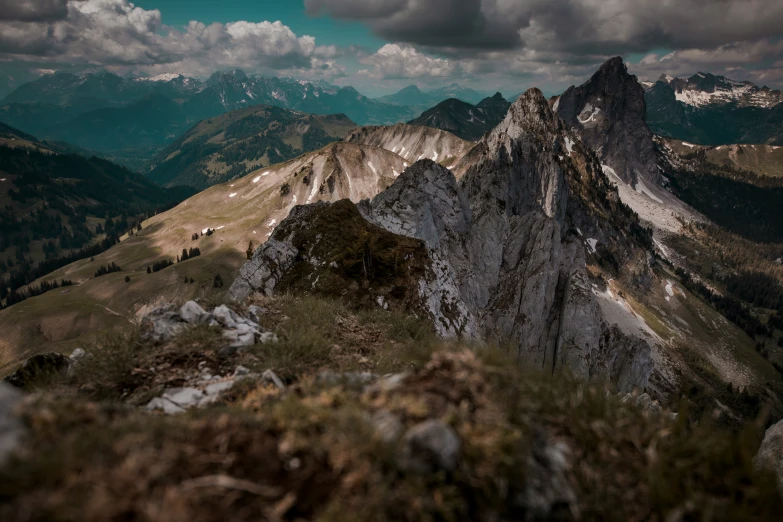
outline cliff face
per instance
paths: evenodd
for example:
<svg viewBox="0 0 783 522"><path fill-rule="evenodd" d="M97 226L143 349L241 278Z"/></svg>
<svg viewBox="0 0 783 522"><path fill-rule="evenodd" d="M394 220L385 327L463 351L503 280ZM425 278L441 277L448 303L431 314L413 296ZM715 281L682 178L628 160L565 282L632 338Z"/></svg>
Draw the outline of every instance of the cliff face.
<svg viewBox="0 0 783 522"><path fill-rule="evenodd" d="M617 57L609 60L584 84L578 87L571 87L555 101L553 109L565 122L579 134L585 144L597 151L602 163L612 168L623 181L635 185L639 179L656 183L659 179L656 156L653 145L653 136L646 124L646 107L644 90L633 75L628 74L627 69L621 58Z"/></svg>
<svg viewBox="0 0 783 522"><path fill-rule="evenodd" d="M608 258L616 259L635 249L631 229L634 221L606 180L596 158L553 113L540 91L532 89L514 103L503 122L478 144L480 152L459 183L450 171L429 160L419 161L406 170L388 190L358 206L366 221L398 238L416 238L426 246L426 258L418 275L399 282L405 287L377 296L378 304L403 300L417 294L415 309L426 310L441 335L494 338L516 345L518 361L554 372L566 368L581 378L598 377L609 379L625 390L645 386L651 369L650 348L644 341L624 335L603 319L585 263L601 264ZM288 221L297 222L296 229L320 230L319 225L300 212L294 212L273 235L274 242L258 250L230 291L237 300L254 291L272 292L267 282L253 279L253 274L281 271L281 281L298 271L298 260L314 248L315 240L297 244L299 234L291 233ZM341 250L337 243L317 261L328 272L343 270L340 266L329 268L329 260ZM360 274L354 285L380 287ZM290 264L271 254L289 250Z"/></svg>

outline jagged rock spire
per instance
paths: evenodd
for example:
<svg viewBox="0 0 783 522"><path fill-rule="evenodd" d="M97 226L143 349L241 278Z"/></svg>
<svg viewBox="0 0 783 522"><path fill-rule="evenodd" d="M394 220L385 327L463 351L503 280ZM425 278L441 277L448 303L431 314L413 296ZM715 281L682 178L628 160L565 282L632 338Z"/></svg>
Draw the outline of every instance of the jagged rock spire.
<svg viewBox="0 0 783 522"><path fill-rule="evenodd" d="M579 87L569 87L554 104L554 108L560 118L580 135L583 142L595 150L603 163L611 167L621 179L634 185L640 178L653 183L658 182L659 174L652 133L646 125L646 107L643 89L635 77L629 74L622 58L616 57L606 61L589 80Z"/></svg>

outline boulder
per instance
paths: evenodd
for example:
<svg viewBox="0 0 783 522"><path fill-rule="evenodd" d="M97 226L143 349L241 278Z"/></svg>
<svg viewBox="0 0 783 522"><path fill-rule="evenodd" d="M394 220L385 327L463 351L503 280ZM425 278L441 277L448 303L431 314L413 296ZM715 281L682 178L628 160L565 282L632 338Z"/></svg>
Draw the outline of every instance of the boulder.
<svg viewBox="0 0 783 522"><path fill-rule="evenodd" d="M767 469L776 472L781 490L783 490L783 421L781 421L767 429L765 436L758 452L755 458L755 465L759 468Z"/></svg>
<svg viewBox="0 0 783 522"><path fill-rule="evenodd" d="M425 474L440 471L452 472L456 469L459 459L461 444L459 437L449 425L437 420L430 419L414 426L407 431L403 437L402 446L397 459L399 467L408 472Z"/></svg>
<svg viewBox="0 0 783 522"><path fill-rule="evenodd" d="M38 354L30 358L18 369L12 374L5 378L5 382L18 388L27 389L34 386L38 383L42 383L54 377L66 374L72 360L68 357L57 353Z"/></svg>
<svg viewBox="0 0 783 522"><path fill-rule="evenodd" d="M190 324L205 324L209 322L210 316L199 304L194 301L188 301L180 308L179 313L180 317L186 322Z"/></svg>
<svg viewBox="0 0 783 522"><path fill-rule="evenodd" d="M153 310L142 318L140 326L142 340L155 343L164 343L169 341L185 330L189 325L182 316L175 310L173 305L167 304Z"/></svg>

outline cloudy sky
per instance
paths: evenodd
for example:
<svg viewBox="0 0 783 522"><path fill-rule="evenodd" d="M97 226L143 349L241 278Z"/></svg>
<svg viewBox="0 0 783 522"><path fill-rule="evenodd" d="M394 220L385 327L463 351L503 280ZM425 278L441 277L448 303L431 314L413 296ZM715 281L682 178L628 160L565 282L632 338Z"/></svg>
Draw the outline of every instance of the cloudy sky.
<svg viewBox="0 0 783 522"><path fill-rule="evenodd" d="M353 85L370 96L389 93L414 83L425 89L455 82L485 91L499 90L508 96L536 85L550 95L585 80L607 57L623 55L631 72L643 79L653 79L664 73L682 76L704 71L783 88L783 0L135 0L0 0L0 75L36 75L45 70L72 70L101 67L120 74L142 75L175 72L204 78L216 70L240 68L249 73L324 79L340 85Z"/></svg>

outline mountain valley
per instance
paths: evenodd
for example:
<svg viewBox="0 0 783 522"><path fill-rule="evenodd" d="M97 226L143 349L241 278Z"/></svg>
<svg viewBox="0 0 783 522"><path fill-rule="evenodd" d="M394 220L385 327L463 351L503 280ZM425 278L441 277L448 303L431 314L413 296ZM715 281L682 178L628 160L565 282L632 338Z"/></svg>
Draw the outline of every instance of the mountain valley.
<svg viewBox="0 0 783 522"><path fill-rule="evenodd" d="M102 502L67 509L116 519L141 517L137 499L117 507L118 486L143 474L137 496L153 495L179 514L226 512L216 505L249 496L279 508L237 508L237 520L342 519L347 501L393 520L416 520L406 509L415 497L435 520L686 520L725 507L727 520L764 519L781 504L773 474L753 467L762 431L783 417L783 130L781 92L706 74L642 84L619 56L608 60L585 82L548 99L535 87L509 102L499 93L489 97L456 84L425 92L414 86L375 100L324 82L217 73L204 82L175 74L131 79L105 73L46 76L12 92L0 104L0 119L23 127L0 125L0 375L13 385L37 393L26 404L31 445L50 451L55 444L45 428L79 420L113 427L106 441L77 428L95 457L83 457L85 468L108 484ZM81 504L86 480L78 472L70 479L10 487L0 516L22 508L37 513L36 495L61 510L70 503L62 488ZM124 478L112 459L123 459L136 440L161 446ZM513 481L530 479L555 496L536 506L542 494L513 492ZM149 470L156 460L169 477L177 466L188 469L165 489ZM670 487L688 490L699 502L673 507ZM411 458L428 437L436 438L437 456ZM91 154L93 150L139 169L142 175ZM621 488L632 500L614 509L605 500L619 498ZM44 467L29 453L12 465ZM726 487L744 491L744 501L727 501ZM67 437L61 443L76 455L81 442ZM50 466L64 475L74 466L57 461ZM383 482L403 504L390 505ZM273 482L302 473L302 483ZM41 420L34 400L49 412Z"/></svg>

